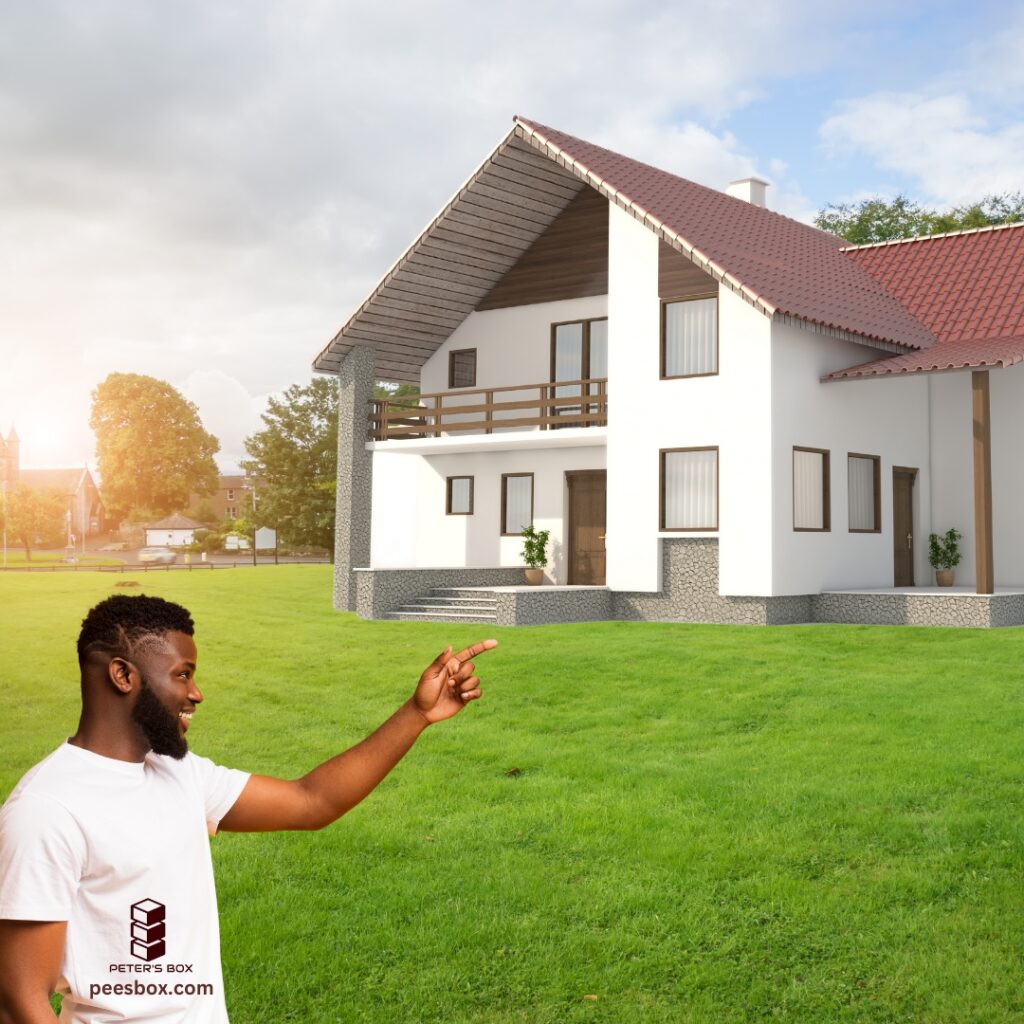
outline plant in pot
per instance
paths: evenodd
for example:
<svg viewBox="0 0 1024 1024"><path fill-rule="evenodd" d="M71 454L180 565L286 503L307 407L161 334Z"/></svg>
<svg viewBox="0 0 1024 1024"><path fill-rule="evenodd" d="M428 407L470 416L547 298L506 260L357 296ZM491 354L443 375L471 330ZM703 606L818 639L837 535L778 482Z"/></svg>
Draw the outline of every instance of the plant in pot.
<svg viewBox="0 0 1024 1024"><path fill-rule="evenodd" d="M935 571L936 585L942 587L949 587L953 585L955 574L954 570L962 558L958 543L962 538L962 534L954 528L950 528L943 536L932 532L929 537L929 562Z"/></svg>
<svg viewBox="0 0 1024 1024"><path fill-rule="evenodd" d="M550 530L538 530L532 524L522 529L523 544L522 557L527 566L525 572L527 584L538 585L543 582L544 570L547 564L547 558L546 549L550 535Z"/></svg>

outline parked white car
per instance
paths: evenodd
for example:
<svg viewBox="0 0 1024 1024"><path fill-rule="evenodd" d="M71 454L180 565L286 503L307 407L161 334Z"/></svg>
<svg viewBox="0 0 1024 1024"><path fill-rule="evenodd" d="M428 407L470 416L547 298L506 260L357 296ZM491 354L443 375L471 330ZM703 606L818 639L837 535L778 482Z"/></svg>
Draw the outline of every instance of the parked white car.
<svg viewBox="0 0 1024 1024"><path fill-rule="evenodd" d="M142 564L175 564L177 557L176 553L167 547L158 546L154 547L148 547L140 550L138 556L138 561Z"/></svg>

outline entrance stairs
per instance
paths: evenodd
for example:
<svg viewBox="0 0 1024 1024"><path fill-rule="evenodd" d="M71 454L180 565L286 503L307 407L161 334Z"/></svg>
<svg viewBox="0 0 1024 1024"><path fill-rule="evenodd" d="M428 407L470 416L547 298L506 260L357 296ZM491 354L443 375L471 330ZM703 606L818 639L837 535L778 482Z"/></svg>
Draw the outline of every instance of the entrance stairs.
<svg viewBox="0 0 1024 1024"><path fill-rule="evenodd" d="M427 621L457 623L497 624L497 598L491 588L433 588L426 594L415 599L410 603L399 607L390 613L386 618L408 621Z"/></svg>

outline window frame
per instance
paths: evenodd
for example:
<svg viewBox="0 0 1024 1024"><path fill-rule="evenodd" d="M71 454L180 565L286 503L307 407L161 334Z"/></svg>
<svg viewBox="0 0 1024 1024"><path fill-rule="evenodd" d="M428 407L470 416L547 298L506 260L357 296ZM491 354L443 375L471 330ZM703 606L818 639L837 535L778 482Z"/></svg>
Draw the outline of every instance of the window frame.
<svg viewBox="0 0 1024 1024"><path fill-rule="evenodd" d="M590 366L590 324L597 322L606 322L610 319L606 316L573 319L568 321L552 322L550 330L550 356L549 379L550 384L557 386L561 382L555 381L556 353L556 342L557 328L578 324L582 325L581 379L586 380L591 379Z"/></svg>
<svg viewBox="0 0 1024 1024"><path fill-rule="evenodd" d="M718 445L706 445L702 446L678 447L659 449L659 532L684 533L709 532L718 532L720 520L720 450ZM665 455L678 452L694 452L697 451L715 451L715 525L695 527L670 527L666 525L666 488Z"/></svg>
<svg viewBox="0 0 1024 1024"><path fill-rule="evenodd" d="M477 387L477 371L478 369L477 348L465 348L449 351L448 374L448 389L455 390ZM468 353L473 353L473 379L471 383L467 384L454 384L455 364L456 356L465 354Z"/></svg>
<svg viewBox="0 0 1024 1024"><path fill-rule="evenodd" d="M831 532L831 490L830 467L830 450L805 446L794 445L792 449L793 455L791 462L792 516L793 532L823 533ZM796 512L796 488L795 455L798 451L823 455L822 480L822 519L823 525L819 527L798 527L795 522Z"/></svg>
<svg viewBox="0 0 1024 1024"><path fill-rule="evenodd" d="M659 380L674 380L707 377L719 375L720 357L720 310L719 295L718 290L704 294L661 298L660 303L660 341ZM713 299L716 303L716 317L714 346L715 360L715 370L710 372L695 374L666 374L667 306L672 304L695 301L703 301Z"/></svg>
<svg viewBox="0 0 1024 1024"><path fill-rule="evenodd" d="M847 516L849 533L869 534L878 534L882 532L881 515L881 456L855 452L847 452L848 470L847 481L848 491ZM875 527L870 529L862 528L854 528L849 525L849 462L851 458L867 459L873 461L874 515Z"/></svg>
<svg viewBox="0 0 1024 1024"><path fill-rule="evenodd" d="M446 515L474 515L474 502L475 480L473 475L456 475L446 477ZM469 506L468 511L462 512L452 511L452 483L456 480L469 480Z"/></svg>
<svg viewBox="0 0 1024 1024"><path fill-rule="evenodd" d="M522 532L509 533L505 531L506 522L507 480L511 477L529 477L531 481L530 526L534 524L535 508L535 473L530 472L503 473L501 477L501 494L499 510L500 518L499 526L500 536L505 537L519 537L523 536Z"/></svg>

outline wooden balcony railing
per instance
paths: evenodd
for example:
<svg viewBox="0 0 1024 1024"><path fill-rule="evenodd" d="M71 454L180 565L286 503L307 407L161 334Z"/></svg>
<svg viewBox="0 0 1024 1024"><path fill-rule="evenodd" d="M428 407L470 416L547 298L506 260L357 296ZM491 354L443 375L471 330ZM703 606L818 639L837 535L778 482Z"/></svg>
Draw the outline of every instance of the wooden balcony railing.
<svg viewBox="0 0 1024 1024"><path fill-rule="evenodd" d="M417 396L419 405L410 405L416 398L375 399L371 401L369 436L371 440L408 439L467 433L491 433L530 428L549 429L607 425L607 377L575 380L479 389L463 389Z"/></svg>

